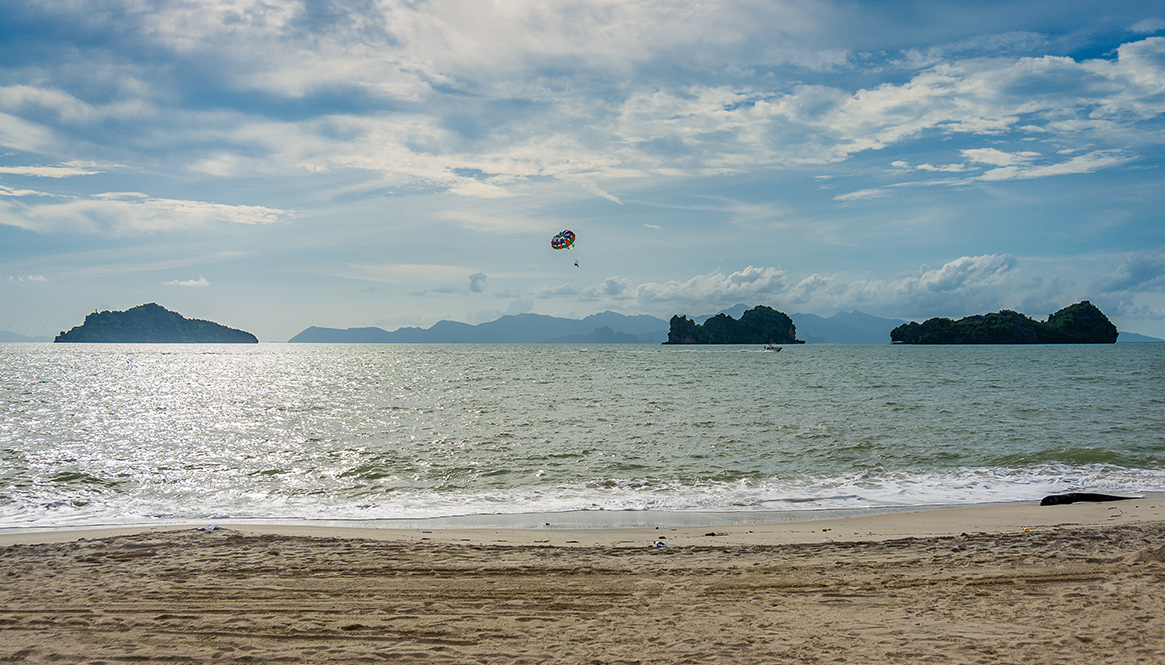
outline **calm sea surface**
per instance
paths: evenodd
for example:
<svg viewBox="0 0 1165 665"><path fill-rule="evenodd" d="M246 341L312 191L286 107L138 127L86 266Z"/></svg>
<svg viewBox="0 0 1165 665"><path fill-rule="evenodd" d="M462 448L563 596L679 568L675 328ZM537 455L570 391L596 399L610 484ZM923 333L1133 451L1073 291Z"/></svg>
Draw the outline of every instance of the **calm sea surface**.
<svg viewBox="0 0 1165 665"><path fill-rule="evenodd" d="M374 520L573 511L767 511L876 508L1017 501L1065 491L1128 493L1165 490L1165 343L1076 346L981 346L803 345L767 353L756 347L517 345L104 345L0 344L0 527L115 524L228 519Z"/></svg>

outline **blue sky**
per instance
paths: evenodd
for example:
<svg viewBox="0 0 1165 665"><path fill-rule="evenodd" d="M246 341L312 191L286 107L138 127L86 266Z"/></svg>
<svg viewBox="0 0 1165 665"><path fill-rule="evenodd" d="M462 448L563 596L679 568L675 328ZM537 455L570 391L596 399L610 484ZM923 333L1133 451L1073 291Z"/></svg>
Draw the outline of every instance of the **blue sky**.
<svg viewBox="0 0 1165 665"><path fill-rule="evenodd" d="M907 320L1014 309L1039 319L1082 298L1096 303L1123 330L1165 338L1165 2L944 2L520 0L366 0L303 2L244 0L111 0L103 2L0 0L0 330L48 336L78 324L88 312L151 303L253 332L263 341L284 341L308 326L428 326L443 318L474 323L523 312L578 317L606 310L632 314L706 314L740 303L825 315L852 310ZM549 238L567 227L578 234L574 251L552 251Z"/></svg>

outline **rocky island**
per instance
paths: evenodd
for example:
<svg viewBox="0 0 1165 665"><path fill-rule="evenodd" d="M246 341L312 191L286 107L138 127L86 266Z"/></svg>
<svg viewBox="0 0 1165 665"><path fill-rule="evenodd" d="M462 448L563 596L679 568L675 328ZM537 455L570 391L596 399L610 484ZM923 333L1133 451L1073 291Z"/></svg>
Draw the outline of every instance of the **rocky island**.
<svg viewBox="0 0 1165 665"><path fill-rule="evenodd" d="M208 321L196 319L187 319L154 303L149 303L132 308L126 311L106 311L89 314L83 324L57 336L53 342L64 343L258 343L257 338L250 333Z"/></svg>
<svg viewBox="0 0 1165 665"><path fill-rule="evenodd" d="M803 342L796 340L796 329L791 318L784 313L763 305L759 305L744 312L738 320L722 313L708 319L702 324L697 324L689 317L676 315L671 318L667 344L794 344Z"/></svg>
<svg viewBox="0 0 1165 665"><path fill-rule="evenodd" d="M948 318L931 318L921 324L913 322L896 327L891 332L892 343L917 344L1062 344L1115 343L1118 336L1117 327L1096 307L1086 300L1064 308L1049 316L1048 322L1039 322L1017 312L1008 310L982 315L969 316L956 321Z"/></svg>

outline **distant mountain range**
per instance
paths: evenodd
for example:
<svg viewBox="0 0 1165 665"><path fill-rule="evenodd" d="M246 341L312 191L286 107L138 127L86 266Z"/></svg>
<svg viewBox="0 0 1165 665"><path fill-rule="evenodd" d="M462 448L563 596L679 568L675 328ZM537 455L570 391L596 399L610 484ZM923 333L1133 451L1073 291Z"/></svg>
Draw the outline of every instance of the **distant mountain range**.
<svg viewBox="0 0 1165 665"><path fill-rule="evenodd" d="M1118 335L1117 343L1128 342L1165 342L1165 340L1162 339L1135 333L1119 332Z"/></svg>
<svg viewBox="0 0 1165 665"><path fill-rule="evenodd" d="M20 343L43 342L52 342L53 338L48 336L32 337L26 336L11 332L5 331L0 331L0 343Z"/></svg>
<svg viewBox="0 0 1165 665"><path fill-rule="evenodd" d="M661 344L667 340L669 321L647 315L629 316L606 311L579 320L532 314L505 316L491 322L474 325L443 320L428 328L405 327L392 332L376 327L341 329L311 326L288 341L292 343L587 343L592 344L637 343ZM889 343L891 330L905 322L895 319L886 319L854 311L838 313L829 318L803 313L792 314L798 338L812 344ZM52 337L30 337L0 330L0 342L52 342ZM1117 342L1161 342L1165 340L1138 334L1121 332ZM738 319L750 307L740 304L721 312ZM692 317L696 323L702 323L716 314Z"/></svg>
<svg viewBox="0 0 1165 665"><path fill-rule="evenodd" d="M670 321L646 315L628 316L608 311L578 320L534 314L508 315L493 321L476 325L446 321L441 321L429 328L406 327L390 332L377 327L341 329L310 327L289 340L290 343L588 343L597 344L620 343L664 343L667 339ZM904 322L898 320L881 318L857 312L848 312L825 318L811 314L795 314L791 316L797 329L797 337L810 343L889 343L889 331ZM738 320L749 307L742 304L721 312ZM703 323L716 314L692 317L696 323Z"/></svg>
<svg viewBox="0 0 1165 665"><path fill-rule="evenodd" d="M809 343L889 343L889 331L904 322L898 320L881 318L855 311L838 313L831 317L824 318L817 315L800 313L792 315L799 337Z"/></svg>
<svg viewBox="0 0 1165 665"><path fill-rule="evenodd" d="M508 315L490 322L474 325L443 320L428 328L405 327L391 332L376 327L341 329L310 327L288 341L292 343L661 343L667 339L669 322L648 315L628 316L608 311L579 320L534 314Z"/></svg>

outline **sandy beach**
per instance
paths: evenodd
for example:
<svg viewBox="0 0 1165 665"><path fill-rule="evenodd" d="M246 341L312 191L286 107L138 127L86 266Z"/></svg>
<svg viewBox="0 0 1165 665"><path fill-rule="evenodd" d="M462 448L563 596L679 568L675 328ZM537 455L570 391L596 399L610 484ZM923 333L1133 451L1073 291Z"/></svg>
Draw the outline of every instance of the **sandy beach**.
<svg viewBox="0 0 1165 665"><path fill-rule="evenodd" d="M357 529L227 524L211 531L194 526L87 530L6 530L0 533L0 661L84 663L318 662L533 663L1161 663L1165 652L1165 497L1056 506L1010 505L782 523L618 529L496 528L430 529Z"/></svg>

